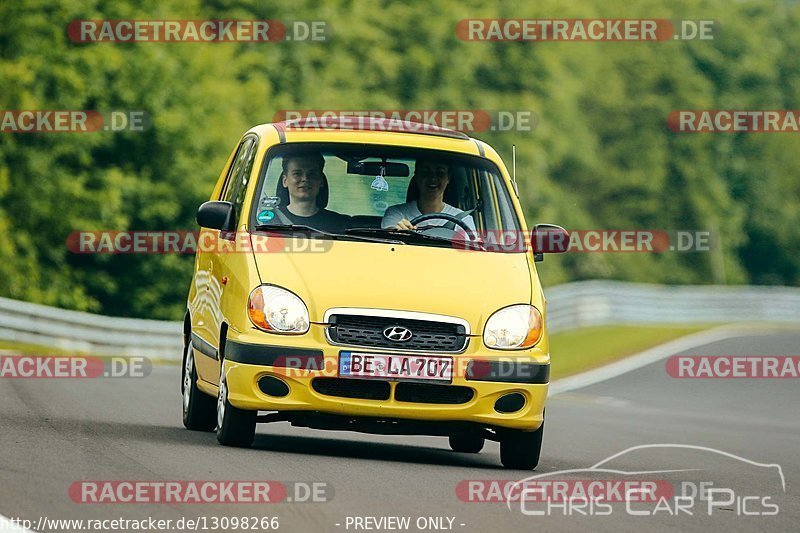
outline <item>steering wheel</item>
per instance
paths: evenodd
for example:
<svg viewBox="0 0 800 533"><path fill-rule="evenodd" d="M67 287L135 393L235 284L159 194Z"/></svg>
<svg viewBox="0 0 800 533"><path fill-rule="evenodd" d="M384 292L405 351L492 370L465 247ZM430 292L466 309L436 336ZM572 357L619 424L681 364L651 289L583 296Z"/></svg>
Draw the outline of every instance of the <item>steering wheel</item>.
<svg viewBox="0 0 800 533"><path fill-rule="evenodd" d="M448 221L463 228L467 233L471 233L474 230L466 224L463 220L455 216L444 213L433 213L429 214L424 214L409 221L412 225L417 226L417 224L423 222L434 219L443 219ZM421 230L439 227L437 226L427 226L429 227L421 228Z"/></svg>

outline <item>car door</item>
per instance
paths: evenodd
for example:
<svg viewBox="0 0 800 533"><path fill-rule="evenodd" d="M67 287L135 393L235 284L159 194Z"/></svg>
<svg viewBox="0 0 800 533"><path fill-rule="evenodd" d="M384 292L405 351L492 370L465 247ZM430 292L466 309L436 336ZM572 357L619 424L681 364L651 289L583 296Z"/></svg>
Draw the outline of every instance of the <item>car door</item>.
<svg viewBox="0 0 800 533"><path fill-rule="evenodd" d="M222 193L220 199L233 205L234 231L228 232L215 231L215 237L218 241L217 251L212 255L211 272L208 278L210 301L213 312L211 318L212 322L211 343L218 348L224 339L220 338L222 323L226 322L223 301L227 293L231 293L231 297L241 299L238 305L247 306L248 288L243 286L241 273L250 257L242 247L236 243L244 240L239 231L243 218L247 217L242 212L242 205L252 173L258 138L251 134L244 137L232 166L230 179ZM215 384L219 384L219 356L215 360L211 360L205 380Z"/></svg>
<svg viewBox="0 0 800 533"><path fill-rule="evenodd" d="M234 240L236 234L202 227L198 243L215 243L206 251L204 246L198 246L198 271L196 275L205 280L205 289L200 297L202 304L196 306L197 311L193 327L196 334L201 337L200 342L206 345L214 356L196 358L197 374L205 381L217 384L219 372L218 353L221 327L224 319L220 303L223 291L227 268L223 268L225 256L231 255L224 251L223 245ZM256 139L252 134L242 139L230 164L225 182L217 199L234 203L238 190L245 178L246 168L254 155Z"/></svg>

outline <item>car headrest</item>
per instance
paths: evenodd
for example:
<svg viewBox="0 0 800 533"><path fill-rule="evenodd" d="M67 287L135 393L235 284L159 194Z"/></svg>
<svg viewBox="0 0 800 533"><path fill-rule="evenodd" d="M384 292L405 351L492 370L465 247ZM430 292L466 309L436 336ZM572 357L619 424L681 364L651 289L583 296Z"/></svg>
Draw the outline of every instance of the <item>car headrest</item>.
<svg viewBox="0 0 800 533"><path fill-rule="evenodd" d="M322 172L322 181L319 192L316 199L317 206L321 209L325 209L328 204L329 196L329 190L328 181L326 175ZM280 206L287 206L290 202L289 190L283 185L283 174L281 174L277 180L276 189L276 196L280 198Z"/></svg>

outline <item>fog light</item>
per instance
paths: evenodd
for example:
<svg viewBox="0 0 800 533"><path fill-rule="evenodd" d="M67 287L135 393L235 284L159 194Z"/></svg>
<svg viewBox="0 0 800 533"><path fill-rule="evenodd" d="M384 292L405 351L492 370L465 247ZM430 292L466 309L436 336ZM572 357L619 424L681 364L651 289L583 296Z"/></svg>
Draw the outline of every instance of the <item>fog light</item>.
<svg viewBox="0 0 800 533"><path fill-rule="evenodd" d="M500 413L512 413L518 411L524 407L525 403L525 397L520 393L511 393L503 396L498 399L495 404L495 410Z"/></svg>
<svg viewBox="0 0 800 533"><path fill-rule="evenodd" d="M264 393L270 396L277 397L283 397L289 394L289 386L281 380L272 376L264 376L258 380L259 389Z"/></svg>

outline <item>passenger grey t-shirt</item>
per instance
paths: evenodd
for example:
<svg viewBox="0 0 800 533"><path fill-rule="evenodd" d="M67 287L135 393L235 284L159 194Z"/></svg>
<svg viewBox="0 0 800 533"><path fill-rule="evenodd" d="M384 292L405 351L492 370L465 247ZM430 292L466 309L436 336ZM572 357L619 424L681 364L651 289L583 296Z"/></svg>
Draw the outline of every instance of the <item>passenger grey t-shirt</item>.
<svg viewBox="0 0 800 533"><path fill-rule="evenodd" d="M389 207L386 211L383 217L382 224L382 228L390 228L395 227L398 222L403 219L411 220L422 215L415 200L404 204L400 204ZM454 216L461 215L463 211L444 202L442 213ZM442 219L432 219L421 223L425 226L443 226L448 223L448 220ZM471 216L466 216L463 221L470 229L475 230L475 225Z"/></svg>

